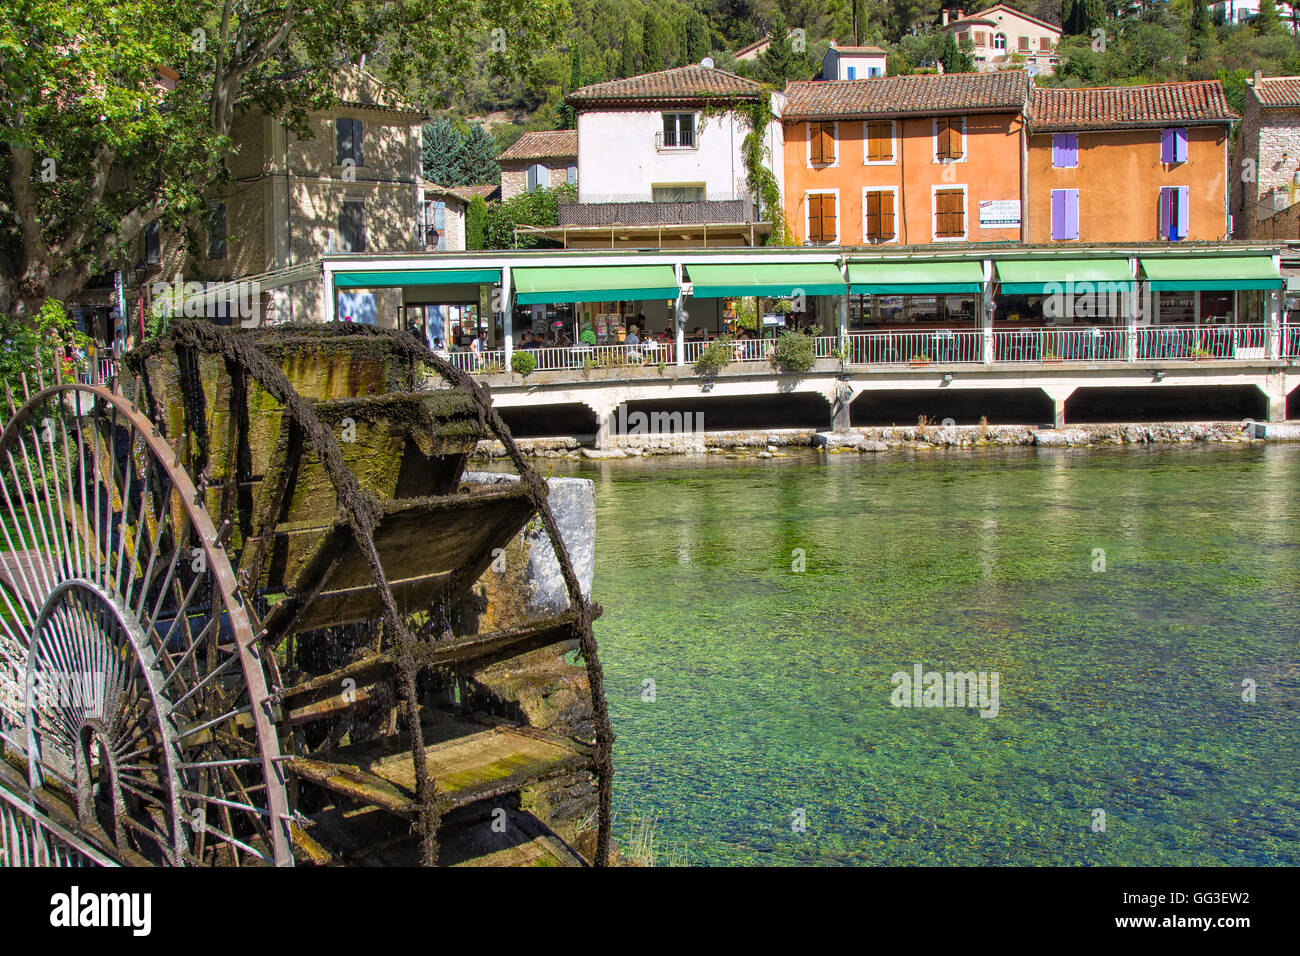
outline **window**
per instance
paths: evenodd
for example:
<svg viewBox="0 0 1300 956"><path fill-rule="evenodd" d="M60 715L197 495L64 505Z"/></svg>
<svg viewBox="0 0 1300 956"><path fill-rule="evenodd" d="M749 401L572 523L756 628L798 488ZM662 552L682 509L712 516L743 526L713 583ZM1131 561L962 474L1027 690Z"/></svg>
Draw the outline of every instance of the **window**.
<svg viewBox="0 0 1300 956"><path fill-rule="evenodd" d="M652 201L673 203L696 202L704 200L705 186L697 184L667 184L665 185L652 185Z"/></svg>
<svg viewBox="0 0 1300 956"><path fill-rule="evenodd" d="M1175 241L1186 239L1189 234L1189 187L1185 186L1161 187L1159 202L1160 239Z"/></svg>
<svg viewBox="0 0 1300 956"><path fill-rule="evenodd" d="M993 41L993 48L996 50L1006 50L1007 46L1007 37L1003 34L994 34Z"/></svg>
<svg viewBox="0 0 1300 956"><path fill-rule="evenodd" d="M976 46L986 46L988 34L984 31L973 31L974 37L974 42Z"/></svg>
<svg viewBox="0 0 1300 956"><path fill-rule="evenodd" d="M938 163L964 160L965 117L939 117L934 120L935 152L935 159Z"/></svg>
<svg viewBox="0 0 1300 956"><path fill-rule="evenodd" d="M868 77L873 78L882 76L882 71L880 67L868 67Z"/></svg>
<svg viewBox="0 0 1300 956"><path fill-rule="evenodd" d="M1020 36L1018 39L1018 52L1026 52L1026 53L1030 51L1030 37L1024 36Z"/></svg>
<svg viewBox="0 0 1300 956"><path fill-rule="evenodd" d="M896 198L895 190L873 190L864 192L864 220L863 231L864 239L870 243L890 242L896 238L895 223L895 210Z"/></svg>
<svg viewBox="0 0 1300 956"><path fill-rule="evenodd" d="M549 168L541 164L534 164L528 167L527 174L527 192L531 193L540 188L548 188L550 185L550 172Z"/></svg>
<svg viewBox="0 0 1300 956"><path fill-rule="evenodd" d="M353 119L340 118L336 120L336 161L338 165L346 165L350 159L352 165L363 166L362 145L362 121Z"/></svg>
<svg viewBox="0 0 1300 956"><path fill-rule="evenodd" d="M1051 236L1053 240L1075 240L1079 239L1078 214L1078 189L1057 189L1051 191Z"/></svg>
<svg viewBox="0 0 1300 956"><path fill-rule="evenodd" d="M1183 128L1172 128L1162 130L1161 163L1172 164L1184 163L1188 161L1188 149L1187 130Z"/></svg>
<svg viewBox="0 0 1300 956"><path fill-rule="evenodd" d="M364 203L359 201L344 201L339 216L339 232L341 251L357 253L366 252L366 231L365 224Z"/></svg>
<svg viewBox="0 0 1300 956"><path fill-rule="evenodd" d="M856 67L851 66L846 68L847 70L847 80L856 80Z"/></svg>
<svg viewBox="0 0 1300 956"><path fill-rule="evenodd" d="M566 180L569 185L576 185L577 181L577 176L578 170L576 164L571 164L567 166L566 175Z"/></svg>
<svg viewBox="0 0 1300 956"><path fill-rule="evenodd" d="M1047 53L1051 51L1051 41L1049 37L1044 36L1039 38L1039 52Z"/></svg>
<svg viewBox="0 0 1300 956"><path fill-rule="evenodd" d="M145 225L143 237L144 245L144 260L147 265L157 265L160 260L160 222L156 220Z"/></svg>
<svg viewBox="0 0 1300 956"><path fill-rule="evenodd" d="M808 125L809 149L809 164L814 166L821 165L832 165L837 161L836 150L836 124L832 122L819 123L811 121Z"/></svg>
<svg viewBox="0 0 1300 956"><path fill-rule="evenodd" d="M1078 164L1078 135L1074 133L1053 134L1053 145L1052 164L1054 168L1075 168Z"/></svg>
<svg viewBox="0 0 1300 956"><path fill-rule="evenodd" d="M663 121L663 130L661 146L665 148L694 148L696 144L695 137L695 118L694 113L663 113L662 117Z"/></svg>
<svg viewBox="0 0 1300 956"><path fill-rule="evenodd" d="M934 237L941 239L966 238L965 190L959 187L934 190L934 214L935 218Z"/></svg>
<svg viewBox="0 0 1300 956"><path fill-rule="evenodd" d="M446 203L442 201L433 201L427 210L428 222L431 232L430 238L435 249L440 251L446 249Z"/></svg>
<svg viewBox="0 0 1300 956"><path fill-rule="evenodd" d="M894 136L895 130L894 121L867 121L865 125L865 136L866 140L865 155L865 163L894 163Z"/></svg>
<svg viewBox="0 0 1300 956"><path fill-rule="evenodd" d="M815 245L836 244L838 240L838 226L837 211L838 195L834 193L815 193L807 195L808 221L808 238L810 243Z"/></svg>
<svg viewBox="0 0 1300 956"><path fill-rule="evenodd" d="M227 258L227 248L226 237L227 233L226 216L226 208L224 203L213 203L208 206L207 229L207 258L211 260L221 260Z"/></svg>

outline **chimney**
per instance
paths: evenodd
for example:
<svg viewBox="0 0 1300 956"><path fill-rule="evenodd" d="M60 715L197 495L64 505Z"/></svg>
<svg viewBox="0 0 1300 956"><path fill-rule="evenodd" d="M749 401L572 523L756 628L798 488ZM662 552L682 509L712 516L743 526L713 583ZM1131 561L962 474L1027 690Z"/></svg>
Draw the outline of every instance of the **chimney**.
<svg viewBox="0 0 1300 956"><path fill-rule="evenodd" d="M1253 85L1258 88L1261 84L1263 79L1263 75L1262 71L1258 69L1254 71L1253 80Z"/></svg>
<svg viewBox="0 0 1300 956"><path fill-rule="evenodd" d="M949 22L949 12L947 8L943 8L941 16L941 22L943 26L947 26Z"/></svg>

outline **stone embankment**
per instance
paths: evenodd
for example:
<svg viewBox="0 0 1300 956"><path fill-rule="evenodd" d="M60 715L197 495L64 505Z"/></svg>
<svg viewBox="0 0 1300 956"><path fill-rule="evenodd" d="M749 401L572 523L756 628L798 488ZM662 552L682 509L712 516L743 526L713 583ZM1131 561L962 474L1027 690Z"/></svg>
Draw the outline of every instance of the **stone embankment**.
<svg viewBox="0 0 1300 956"><path fill-rule="evenodd" d="M770 458L792 448L816 448L829 453L875 453L898 449L963 448L997 446L1080 447L1087 446L1300 441L1300 424L1270 424L1234 422L1210 422L1077 425L1060 429L1002 425L918 425L854 428L844 432L819 431L815 429L783 429L653 435L612 436L599 448L592 447L595 438L572 437L517 439L522 454L535 458L568 459L617 459L646 456L723 454ZM474 455L480 459L503 458L504 451L498 441L480 443Z"/></svg>

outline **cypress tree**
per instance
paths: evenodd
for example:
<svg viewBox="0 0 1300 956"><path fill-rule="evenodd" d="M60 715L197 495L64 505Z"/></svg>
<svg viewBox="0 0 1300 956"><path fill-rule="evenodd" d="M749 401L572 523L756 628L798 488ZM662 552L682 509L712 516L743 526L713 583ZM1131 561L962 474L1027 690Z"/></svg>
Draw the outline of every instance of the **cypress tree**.
<svg viewBox="0 0 1300 956"><path fill-rule="evenodd" d="M623 32L620 50L621 58L619 73L620 78L630 77L636 74L636 64L635 51L633 47L629 22L625 20L623 26Z"/></svg>
<svg viewBox="0 0 1300 956"><path fill-rule="evenodd" d="M663 56L659 17L648 7L643 15L642 32L642 72L654 72L663 69Z"/></svg>

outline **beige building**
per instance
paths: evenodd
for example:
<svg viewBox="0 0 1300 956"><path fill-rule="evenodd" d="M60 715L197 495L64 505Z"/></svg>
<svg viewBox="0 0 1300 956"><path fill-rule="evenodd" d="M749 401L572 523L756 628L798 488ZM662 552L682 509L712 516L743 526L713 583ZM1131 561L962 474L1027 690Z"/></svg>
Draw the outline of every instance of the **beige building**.
<svg viewBox="0 0 1300 956"><path fill-rule="evenodd" d="M945 8L939 28L956 34L959 43L969 40L972 45L971 54L977 69L982 71L1021 66L1032 73L1052 73L1057 60L1055 50L1062 34L1062 29L1001 3L967 14L959 8L953 18Z"/></svg>
<svg viewBox="0 0 1300 956"><path fill-rule="evenodd" d="M347 68L336 79L337 106L309 116L312 137L295 136L278 121L255 110L237 115L230 134L237 147L229 159L231 179L221 194L213 193L206 222L199 224L197 249L187 249L182 237L159 233L157 225L148 226L140 241L139 260L127 275L125 294L130 333L138 333L139 320L153 311L156 300L170 295L178 276L185 283L241 283L234 291L215 294L200 313L218 321L316 321L322 315L318 280L265 289L256 277L314 263L325 253L424 251L451 240L463 244L463 198L448 194L422 177L421 128L426 112L400 101L372 75L358 68ZM401 296L393 289L342 295L337 314L359 321L395 322L400 314ZM450 200L460 208L439 230L434 224L437 203ZM108 314L96 317L100 338L108 324ZM256 316L248 315L250 297L256 301Z"/></svg>
<svg viewBox="0 0 1300 956"><path fill-rule="evenodd" d="M576 130L527 132L498 157L501 173L501 200L508 200L523 193L577 182L578 134Z"/></svg>

